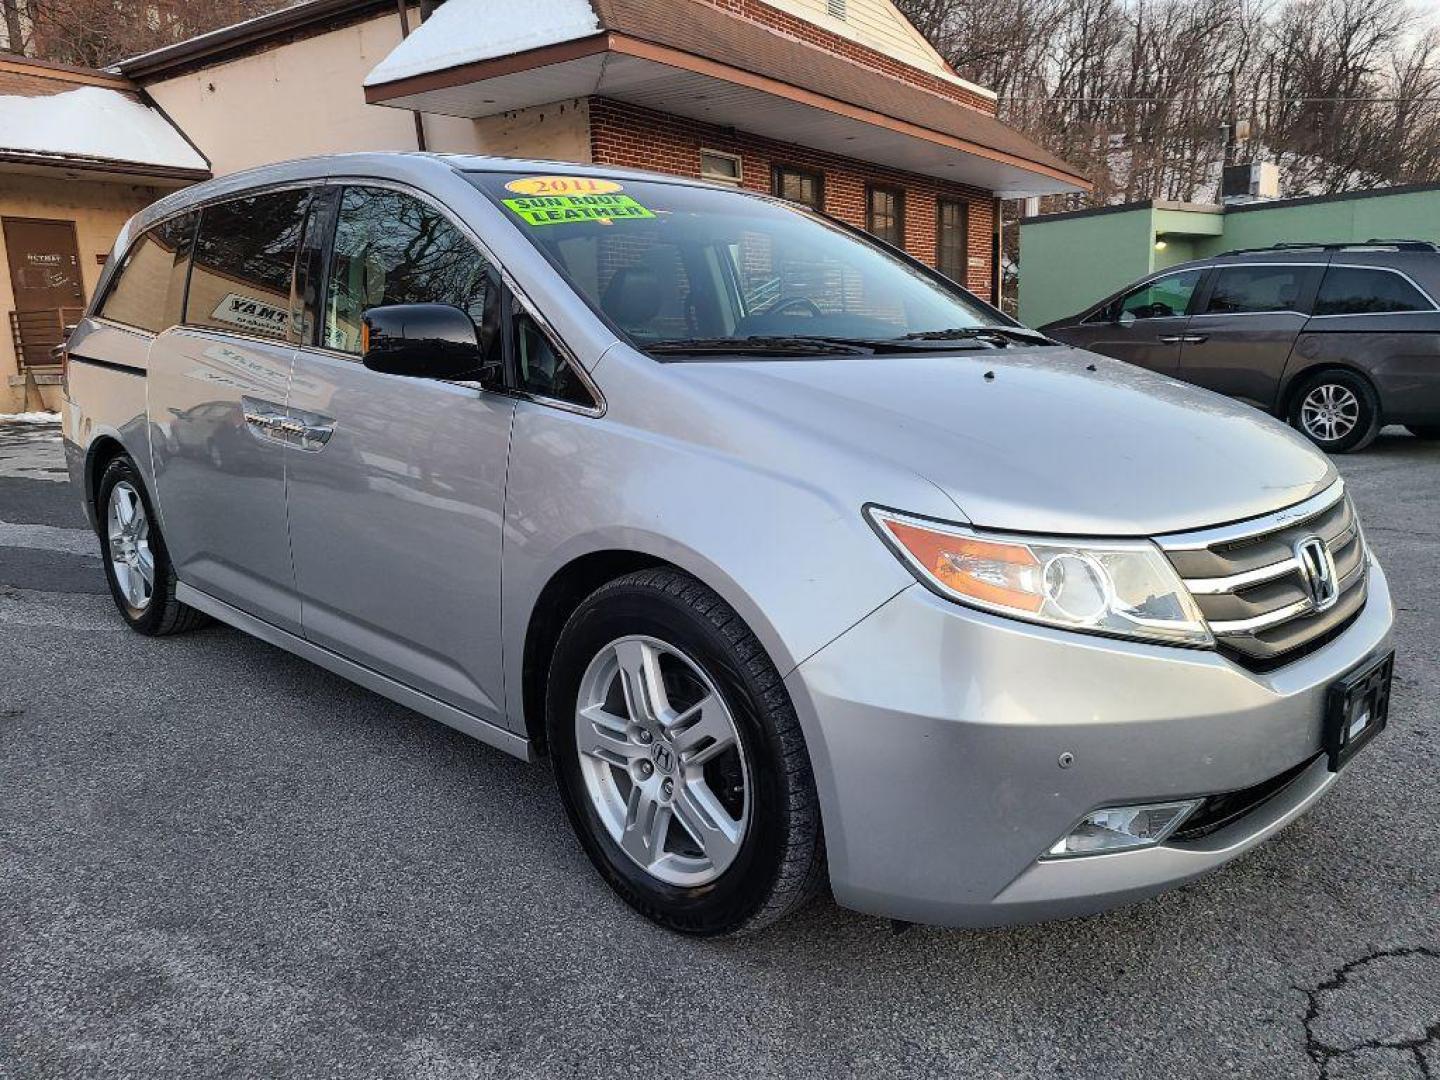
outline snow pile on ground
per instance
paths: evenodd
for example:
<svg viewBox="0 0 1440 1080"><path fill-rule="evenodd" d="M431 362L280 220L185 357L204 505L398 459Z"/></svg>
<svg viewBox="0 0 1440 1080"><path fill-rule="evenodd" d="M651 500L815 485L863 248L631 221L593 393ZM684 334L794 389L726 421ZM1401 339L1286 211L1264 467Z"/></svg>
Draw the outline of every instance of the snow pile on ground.
<svg viewBox="0 0 1440 1080"><path fill-rule="evenodd" d="M449 0L370 72L364 85L371 86L593 35L601 30L598 16L587 0Z"/></svg>
<svg viewBox="0 0 1440 1080"><path fill-rule="evenodd" d="M88 86L58 94L45 96L0 95L0 151L72 156L199 170L208 169L208 163L159 112L116 90Z"/></svg>
<svg viewBox="0 0 1440 1080"><path fill-rule="evenodd" d="M59 412L24 412L16 414L10 414L0 413L0 424L7 423L30 424L58 424L62 421Z"/></svg>

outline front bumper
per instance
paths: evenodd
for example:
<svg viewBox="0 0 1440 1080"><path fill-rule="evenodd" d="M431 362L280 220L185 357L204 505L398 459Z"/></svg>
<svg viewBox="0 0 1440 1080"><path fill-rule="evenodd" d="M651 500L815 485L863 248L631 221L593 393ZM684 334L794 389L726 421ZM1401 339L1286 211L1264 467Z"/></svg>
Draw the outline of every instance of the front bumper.
<svg viewBox="0 0 1440 1080"><path fill-rule="evenodd" d="M806 732L819 788L833 890L839 903L865 912L933 924L983 926L1086 914L1154 894L1220 866L1287 825L1335 781L1322 757L1276 796L1209 836L1136 851L1048 861L1039 857L1086 813L1102 806L1160 801L1244 789L1292 769L1321 750L1325 692L1335 678L1389 649L1393 611L1384 572L1372 561L1368 603L1337 639L1283 668L1258 675L1212 652L1089 637L992 616L941 600L918 585L908 588L797 668L786 681ZM1068 769L1058 765L1062 754L1074 755Z"/></svg>

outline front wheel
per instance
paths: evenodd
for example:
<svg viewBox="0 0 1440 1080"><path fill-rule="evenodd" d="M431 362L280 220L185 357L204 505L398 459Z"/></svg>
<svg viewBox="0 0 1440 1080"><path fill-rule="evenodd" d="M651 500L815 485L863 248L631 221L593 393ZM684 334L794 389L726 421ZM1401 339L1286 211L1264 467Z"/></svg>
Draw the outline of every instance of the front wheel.
<svg viewBox="0 0 1440 1080"><path fill-rule="evenodd" d="M1290 423L1328 453L1346 453L1361 449L1374 440L1381 426L1379 399L1373 387L1363 376L1343 369L1319 372L1305 381L1294 396L1289 415Z"/></svg>
<svg viewBox="0 0 1440 1080"><path fill-rule="evenodd" d="M823 882L824 861L817 796L803 735L781 678L755 636L723 600L695 579L674 570L639 571L605 585L581 604L563 629L551 668L546 704L551 749L562 799L583 848L606 881L636 910L669 929L699 936L759 929L804 904Z"/></svg>

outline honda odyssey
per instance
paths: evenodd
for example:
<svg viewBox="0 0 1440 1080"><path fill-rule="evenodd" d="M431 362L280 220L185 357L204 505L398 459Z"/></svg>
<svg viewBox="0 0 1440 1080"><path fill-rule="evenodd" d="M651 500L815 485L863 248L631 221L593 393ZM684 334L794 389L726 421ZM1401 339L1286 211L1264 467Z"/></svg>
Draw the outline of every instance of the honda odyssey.
<svg viewBox="0 0 1440 1080"><path fill-rule="evenodd" d="M1305 812L1385 724L1391 672L1391 599L1344 486L1326 457L1280 422L1219 396L1034 334L914 259L839 223L778 200L675 177L503 159L367 154L275 165L199 185L161 200L125 226L88 314L68 340L64 432L71 479L98 531L115 604L136 632L165 636L217 618L521 758L548 758L570 823L599 874L634 908L668 928L701 935L758 928L792 911L827 882L841 904L885 916L950 925L989 925L1097 911L1187 881L1243 853Z"/></svg>

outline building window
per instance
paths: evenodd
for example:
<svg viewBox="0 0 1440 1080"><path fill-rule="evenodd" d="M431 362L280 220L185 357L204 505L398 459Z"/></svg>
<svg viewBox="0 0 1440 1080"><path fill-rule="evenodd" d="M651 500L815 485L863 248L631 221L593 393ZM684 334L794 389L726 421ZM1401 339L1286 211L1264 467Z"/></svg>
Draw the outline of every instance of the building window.
<svg viewBox="0 0 1440 1080"><path fill-rule="evenodd" d="M872 186L867 189L866 230L877 238L898 248L904 248L904 197L903 192L892 188Z"/></svg>
<svg viewBox="0 0 1440 1080"><path fill-rule="evenodd" d="M742 160L738 155L702 148L700 152L701 170L701 178L708 180L736 185L740 184L743 178Z"/></svg>
<svg viewBox="0 0 1440 1080"><path fill-rule="evenodd" d="M817 211L823 211L823 176L819 173L782 165L774 167L772 187L773 195L808 207Z"/></svg>
<svg viewBox="0 0 1440 1080"><path fill-rule="evenodd" d="M962 286L966 284L968 267L968 205L960 200L940 199L937 205L937 247L936 266L941 273Z"/></svg>

